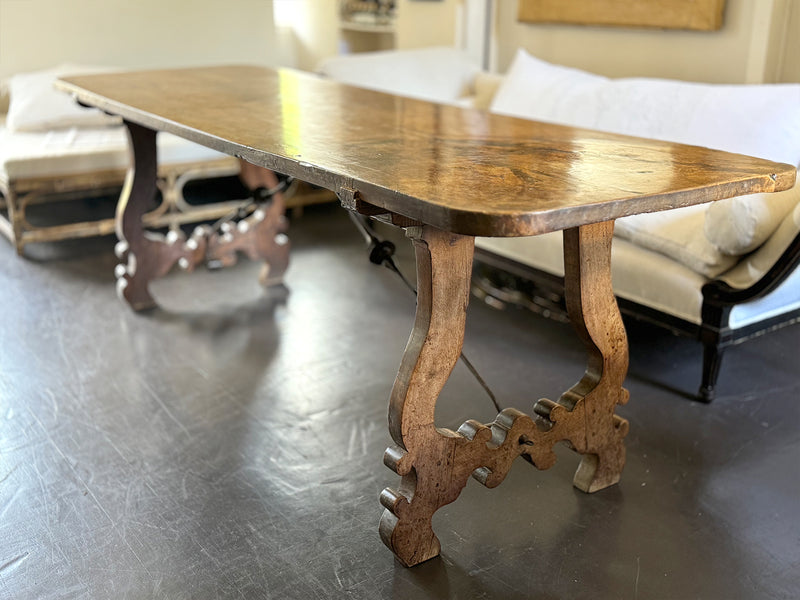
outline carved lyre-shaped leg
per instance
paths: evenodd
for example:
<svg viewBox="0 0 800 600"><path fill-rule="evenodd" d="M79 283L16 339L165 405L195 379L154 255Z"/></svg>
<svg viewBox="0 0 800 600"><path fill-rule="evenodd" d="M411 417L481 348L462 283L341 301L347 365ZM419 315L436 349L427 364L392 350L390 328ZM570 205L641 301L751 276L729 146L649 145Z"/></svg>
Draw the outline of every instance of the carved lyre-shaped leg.
<svg viewBox="0 0 800 600"><path fill-rule="evenodd" d="M434 423L435 402L459 357L462 347L474 243L474 238L450 234L426 226L408 230L416 249L418 293L416 318L391 395L389 413L390 432L397 445L386 452L385 463L403 477L398 492L386 488L380 497L386 509L381 520L380 531L382 539L404 565L411 566L438 555L440 546L431 526L432 515L440 507L456 499L471 473L470 466L454 462L455 433L436 429Z"/></svg>
<svg viewBox="0 0 800 600"><path fill-rule="evenodd" d="M284 214L284 199L280 193L274 194L267 205L256 209L247 217L237 222L224 223L218 232L207 226L197 227L189 239L179 230L171 231L166 236L144 229L143 218L155 196L157 188L157 159L156 132L131 122L126 122L132 154L132 162L118 206L116 219L118 236L117 255L124 262L117 267L117 290L135 311L154 307L156 303L147 288L152 280L165 276L176 263L186 270L190 270L203 261L217 261L224 266L233 265L237 259L237 252L242 252L254 260L262 259L266 261L260 277L262 285L272 285L281 281L289 260L289 243L285 233L288 227ZM269 187L274 187L278 180L271 171L260 169ZM247 172L260 168L249 165Z"/></svg>
<svg viewBox="0 0 800 600"><path fill-rule="evenodd" d="M118 291L134 310L143 310L157 305L148 290L149 281L164 276L183 253L179 245L162 243L161 236L151 237L144 228L142 218L150 207L157 190L157 165L156 132L131 122L126 122L132 157L132 161L117 209L117 235L120 241L117 245L117 255L124 262L118 266L116 273Z"/></svg>
<svg viewBox="0 0 800 600"><path fill-rule="evenodd" d="M625 450L623 440L628 430L628 422L614 414L616 406L628 402L628 392L622 386L628 367L627 337L611 284L611 247L614 223L606 222L573 228L564 232L565 290L568 311L572 322L588 351L588 367L582 379L562 396L558 403L574 410L585 410L585 429L583 435L570 435L569 442L583 458L574 479L574 485L585 492L594 492L618 482L625 462Z"/></svg>

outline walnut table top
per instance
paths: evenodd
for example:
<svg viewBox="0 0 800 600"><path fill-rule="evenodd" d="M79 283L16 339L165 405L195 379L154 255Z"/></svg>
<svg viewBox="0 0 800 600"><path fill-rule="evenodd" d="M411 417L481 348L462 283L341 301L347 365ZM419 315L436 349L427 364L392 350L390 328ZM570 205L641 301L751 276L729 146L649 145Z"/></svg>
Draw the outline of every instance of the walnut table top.
<svg viewBox="0 0 800 600"><path fill-rule="evenodd" d="M363 90L293 70L273 70L249 65L69 77L56 84L82 102L101 108L152 129L168 131L254 163L339 192L342 188L357 191L363 201L450 232L472 235L511 236L532 235L634 214L705 202L748 193L778 191L792 186L796 172L791 166L698 147L648 140L535 122Z"/></svg>

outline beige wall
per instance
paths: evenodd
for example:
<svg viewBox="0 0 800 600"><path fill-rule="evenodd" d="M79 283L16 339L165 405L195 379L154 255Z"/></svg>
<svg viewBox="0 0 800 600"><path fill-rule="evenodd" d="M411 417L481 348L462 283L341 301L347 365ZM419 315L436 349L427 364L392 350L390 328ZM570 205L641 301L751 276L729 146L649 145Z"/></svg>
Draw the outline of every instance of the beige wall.
<svg viewBox="0 0 800 600"><path fill-rule="evenodd" d="M0 0L0 79L19 72L49 67L64 62L133 67L183 66L205 64L239 62L274 64L278 62L272 16L272 0L111 0Z"/></svg>
<svg viewBox="0 0 800 600"><path fill-rule="evenodd" d="M525 24L517 22L517 0L495 0L494 70L505 71L518 47L523 47L544 59L613 76L649 76L713 82L747 82L800 81L800 0L728 0L723 28L716 32L699 32ZM340 52L340 35L338 27L338 0L273 0L276 6L284 5L295 14L286 24L276 22L282 63L313 70L322 59ZM389 47L412 48L436 45L458 45L463 41L462 20L466 4L465 0L443 0L436 2L398 0L397 21L393 44L387 44L386 39L376 40L375 49ZM367 49L370 43L369 33L358 38L358 49Z"/></svg>
<svg viewBox="0 0 800 600"><path fill-rule="evenodd" d="M776 80L786 82L800 82L800 0L786 0L787 6L784 17L783 40L783 50L776 62Z"/></svg>
<svg viewBox="0 0 800 600"><path fill-rule="evenodd" d="M502 72L506 70L517 48L523 47L543 59L615 77L628 76L656 76L699 81L736 83L774 81L796 70L800 55L796 45L800 32L796 13L800 11L800 0L727 0L724 27L718 32L699 32L591 27L563 25L517 23L517 2L512 0L496 0L496 69ZM785 36L782 31L789 12L794 13L793 34ZM791 38L795 44L794 56L788 57L786 43Z"/></svg>
<svg viewBox="0 0 800 600"><path fill-rule="evenodd" d="M312 70L325 57L339 53L338 0L109 0L0 0L0 80L14 73L47 67L63 62L140 67L173 66L238 62L288 65ZM800 81L800 0L728 0L724 28L718 32L691 32L526 24L516 22L517 0L496 0L495 67L504 72L519 46L545 59L614 76L656 76L719 82ZM394 47L411 48L435 45L458 45L464 0L429 2L398 0L398 17ZM284 7L285 23L273 21L273 4L278 18Z"/></svg>
<svg viewBox="0 0 800 600"><path fill-rule="evenodd" d="M454 46L456 43L458 11L463 0L441 0L437 2L432 2L408 0L398 0L397 7L396 48L401 49L417 48L429 46Z"/></svg>
<svg viewBox="0 0 800 600"><path fill-rule="evenodd" d="M281 64L313 71L323 58L337 54L339 49L339 32L338 28L339 12L339 0L273 0L275 5L275 24L280 46Z"/></svg>
<svg viewBox="0 0 800 600"><path fill-rule="evenodd" d="M349 32L341 33L339 29L339 0L274 0L277 15L276 26L279 42L282 48L280 55L285 58L285 64L308 70L314 70L322 59L339 53L343 48L343 37L352 51L360 51L396 48L403 49L456 44L459 10L464 0L441 0L437 2L428 2L409 0L398 0L396 26L394 35Z"/></svg>

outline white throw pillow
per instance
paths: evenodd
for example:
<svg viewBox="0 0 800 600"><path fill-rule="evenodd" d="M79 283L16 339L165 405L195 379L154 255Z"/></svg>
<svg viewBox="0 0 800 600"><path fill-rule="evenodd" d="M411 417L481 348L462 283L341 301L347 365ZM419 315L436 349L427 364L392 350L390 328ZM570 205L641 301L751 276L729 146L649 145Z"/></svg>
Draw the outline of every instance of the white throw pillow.
<svg viewBox="0 0 800 600"><path fill-rule="evenodd" d="M117 124L121 122L120 118L108 115L97 109L81 107L69 95L54 88L55 79L63 76L107 72L115 69L66 64L54 68L40 71L15 75L9 80L10 101L6 124L10 131L27 132L38 132L75 127L98 127Z"/></svg>
<svg viewBox="0 0 800 600"><path fill-rule="evenodd" d="M611 79L579 70L551 64L533 57L523 50L519 50L507 75L492 103L491 110L499 113L573 126L707 147L756 156L793 165L800 163L800 84L730 85L704 84L658 79ZM644 233L645 224L659 222L658 218L644 217L636 227L638 244L667 254L705 275L718 271L717 266L698 269L698 265L714 265L728 263L719 256L710 261L708 252L740 254L751 250L770 236L790 208L777 199L762 194L751 200L746 196L716 207L708 231L714 231L710 237L692 245L699 255L680 251L672 244L662 245L656 231L652 241ZM778 203L766 209L752 208L751 203ZM737 223L736 227L721 228L716 224L722 221ZM617 230L623 235L627 228L623 226ZM697 232L705 239L704 227Z"/></svg>
<svg viewBox="0 0 800 600"><path fill-rule="evenodd" d="M493 112L592 129L695 145L755 156L794 165L800 164L800 84L729 85L696 83L662 79L631 78L627 79L610 79L575 69L550 64L519 50L510 69L491 106Z"/></svg>
<svg viewBox="0 0 800 600"><path fill-rule="evenodd" d="M706 237L717 249L726 254L736 256L746 254L761 246L774 232L790 211L800 203L800 179L793 188L778 193L748 195L731 198L712 203L708 208L705 215L704 232Z"/></svg>
<svg viewBox="0 0 800 600"><path fill-rule="evenodd" d="M781 255L785 252L796 236L800 234L800 204L798 204L792 212L787 215L778 227L775 233L757 250L745 257L733 268L720 278L733 287L739 289L748 288L764 276L769 269L773 266ZM790 301L797 302L800 298L800 293L796 293Z"/></svg>
<svg viewBox="0 0 800 600"><path fill-rule="evenodd" d="M469 92L473 79L480 69L464 52L448 47L433 47L428 48L394 51L384 51L343 55L329 58L319 65L317 72L337 81L370 89L437 102L452 103Z"/></svg>
<svg viewBox="0 0 800 600"><path fill-rule="evenodd" d="M715 278L735 265L737 259L723 253L713 246L703 234L705 205L694 205L671 210L635 215L618 219L615 228L615 234L642 247L664 254L707 278Z"/></svg>

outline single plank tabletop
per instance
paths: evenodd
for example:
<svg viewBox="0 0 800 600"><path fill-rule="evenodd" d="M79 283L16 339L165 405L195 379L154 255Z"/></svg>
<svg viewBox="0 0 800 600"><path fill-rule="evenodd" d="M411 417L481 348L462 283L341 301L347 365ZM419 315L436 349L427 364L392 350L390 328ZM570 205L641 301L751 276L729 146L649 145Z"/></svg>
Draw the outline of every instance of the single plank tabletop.
<svg viewBox="0 0 800 600"><path fill-rule="evenodd" d="M703 148L542 123L365 90L297 71L250 66L221 66L66 77L55 84L84 104L95 106L151 129L168 132L336 192L355 191L364 202L444 230L464 235L505 236L534 235L636 214L701 203L749 193L780 191L793 185L796 175L794 166Z"/></svg>

